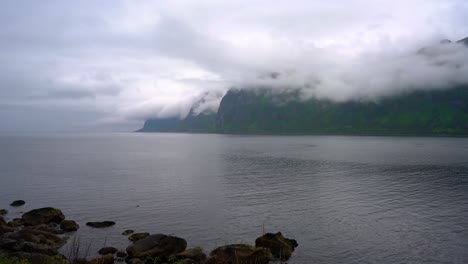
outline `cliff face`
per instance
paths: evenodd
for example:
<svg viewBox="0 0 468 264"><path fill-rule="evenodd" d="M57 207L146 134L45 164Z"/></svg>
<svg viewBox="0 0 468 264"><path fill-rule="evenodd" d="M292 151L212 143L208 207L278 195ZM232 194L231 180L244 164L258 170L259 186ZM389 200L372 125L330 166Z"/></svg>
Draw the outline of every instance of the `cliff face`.
<svg viewBox="0 0 468 264"><path fill-rule="evenodd" d="M216 118L216 131L223 133L263 133L296 134L392 134L397 135L420 134L439 134L468 135L468 87L460 86L452 89L436 91L421 91L383 99L377 102L353 102L337 103L325 100L312 99L307 101L293 100L284 100L284 95L275 95L265 91L233 90L229 91L221 102ZM295 97L294 93L289 97Z"/></svg>
<svg viewBox="0 0 468 264"><path fill-rule="evenodd" d="M420 91L394 97L385 98L377 102L353 102L337 103L325 100L312 99L307 101L299 101L296 93L280 94L275 94L268 90L230 90L223 98L216 114L189 115L186 119L179 119L147 120L140 132L170 132L225 133L268 134L345 134L368 135L468 135L468 86L460 86L449 90L429 91Z"/></svg>

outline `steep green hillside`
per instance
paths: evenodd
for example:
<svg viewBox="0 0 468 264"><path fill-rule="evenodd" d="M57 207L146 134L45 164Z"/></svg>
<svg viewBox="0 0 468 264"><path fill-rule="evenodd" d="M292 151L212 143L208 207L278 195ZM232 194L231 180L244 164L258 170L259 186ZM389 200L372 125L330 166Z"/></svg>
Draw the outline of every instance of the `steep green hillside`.
<svg viewBox="0 0 468 264"><path fill-rule="evenodd" d="M266 90L255 91L241 90L232 90L228 92L221 102L217 115L216 126L218 132L229 133L259 133L314 134L444 134L458 135L468 134L468 87L458 87L450 90L432 91L420 91L389 98L384 98L377 102L361 102L353 101L342 103L313 99L306 101L295 100L296 95L274 95Z"/></svg>
<svg viewBox="0 0 468 264"><path fill-rule="evenodd" d="M344 134L367 135L468 135L468 86L460 86L449 90L427 91L420 91L382 99L376 102L363 102L353 101L342 103L336 103L331 101L313 99L306 101L300 101L296 93L281 94L273 93L267 89L255 90L231 90L223 97L217 114L201 115L197 116L191 115L185 119L148 120L141 131L192 132L242 133L253 134Z"/></svg>

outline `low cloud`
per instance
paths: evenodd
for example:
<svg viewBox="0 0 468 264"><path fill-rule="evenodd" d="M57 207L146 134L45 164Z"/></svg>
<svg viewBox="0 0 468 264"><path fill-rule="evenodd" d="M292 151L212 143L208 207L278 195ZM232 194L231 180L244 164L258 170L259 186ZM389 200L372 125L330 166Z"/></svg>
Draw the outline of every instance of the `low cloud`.
<svg viewBox="0 0 468 264"><path fill-rule="evenodd" d="M383 54L369 54L339 62L334 62L327 59L310 63L304 63L298 68L296 63L289 68L277 68L277 71L267 74L260 75L258 78L239 83L238 87L271 87L274 91L283 92L289 90L301 90L302 99L308 99L314 97L328 99L335 101L361 100L377 100L382 97L418 90L446 89L463 84L468 84L468 46L461 43L447 43L427 46L418 50L414 50L403 53L382 55Z"/></svg>
<svg viewBox="0 0 468 264"><path fill-rule="evenodd" d="M468 2L461 0L442 0L386 1L382 0L318 1L221 1L205 0L190 2L176 0L167 2L141 1L102 1L66 2L54 0L37 1L27 0L19 4L15 2L0 3L0 107L9 109L0 121L12 127L1 127L10 130L21 129L22 124L13 121L19 107L32 111L37 108L50 112L58 107L69 109L67 119L83 120L80 115L86 116L83 130L91 122L93 126L115 124L124 125L140 123L147 118L170 117L185 117L190 111L197 113L216 110L223 95L231 87L249 88L267 86L279 91L300 89L304 99L312 97L327 98L337 101L352 100L377 100L382 97L419 89L439 89L468 82L467 49L459 43L439 44L440 39L456 40L468 36L468 27L465 22L468 12ZM62 115L54 121L59 127L62 122Z"/></svg>

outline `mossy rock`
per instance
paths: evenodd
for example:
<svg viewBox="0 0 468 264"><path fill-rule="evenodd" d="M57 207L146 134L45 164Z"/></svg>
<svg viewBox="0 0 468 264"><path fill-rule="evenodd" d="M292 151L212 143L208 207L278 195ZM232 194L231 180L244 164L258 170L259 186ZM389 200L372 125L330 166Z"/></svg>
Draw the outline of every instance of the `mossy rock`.
<svg viewBox="0 0 468 264"><path fill-rule="evenodd" d="M270 262L273 258L273 257L269 249L260 247L255 247L251 245L243 244L231 244L233 245L228 245L217 248L211 252L210 257L204 264L226 264L230 263L249 264L266 264Z"/></svg>
<svg viewBox="0 0 468 264"><path fill-rule="evenodd" d="M274 257L278 258L282 260L286 260L290 258L293 252L298 245L297 241L292 239L288 239L283 236L280 232L275 234L271 233L267 233L260 237L256 239L255 244L258 248L259 247L269 248Z"/></svg>
<svg viewBox="0 0 468 264"><path fill-rule="evenodd" d="M12 227L8 226L5 219L1 216L0 217L0 236L6 233L13 232L16 230Z"/></svg>
<svg viewBox="0 0 468 264"><path fill-rule="evenodd" d="M126 235L126 236L134 233L134 230L126 230L122 232L122 235Z"/></svg>
<svg viewBox="0 0 468 264"><path fill-rule="evenodd" d="M161 234L155 234L142 239L137 241L131 245L127 247L126 250L130 258L143 258L147 257L163 259L167 259L172 256L184 251L186 248L187 244L186 240L178 237L173 236L169 236Z"/></svg>
<svg viewBox="0 0 468 264"><path fill-rule="evenodd" d="M130 241L135 242L145 238L151 235L148 233L135 233L128 237L128 238Z"/></svg>
<svg viewBox="0 0 468 264"><path fill-rule="evenodd" d="M22 252L30 252L43 254L52 256L58 254L57 250L61 247L66 243L67 239L66 237L61 237L51 233L39 230L33 229L24 229L11 233L6 234L5 238L13 242L7 244L3 244L2 247L11 251Z"/></svg>
<svg viewBox="0 0 468 264"><path fill-rule="evenodd" d="M79 229L79 225L74 221L72 220L63 220L60 224L60 228L65 231L67 232L71 232L76 231Z"/></svg>
<svg viewBox="0 0 468 264"><path fill-rule="evenodd" d="M19 218L15 218L13 219L7 223L8 226L16 228L17 227L19 227L23 225L23 220Z"/></svg>
<svg viewBox="0 0 468 264"><path fill-rule="evenodd" d="M55 223L59 223L63 221L65 217L61 210L54 208L50 207L47 207L43 208L32 210L22 215L22 218L24 225L29 225L33 226L43 224Z"/></svg>
<svg viewBox="0 0 468 264"><path fill-rule="evenodd" d="M54 234L64 234L65 232L65 231L45 224L41 224L34 227L35 230L38 230L51 233Z"/></svg>
<svg viewBox="0 0 468 264"><path fill-rule="evenodd" d="M187 249L186 250L176 255L176 258L180 260L189 259L196 261L198 263L202 262L206 259L206 255L203 251L201 247L197 247L193 248Z"/></svg>
<svg viewBox="0 0 468 264"><path fill-rule="evenodd" d="M117 251L115 255L116 255L116 260L119 261L119 260L122 261L126 259L128 255L126 252L122 251Z"/></svg>

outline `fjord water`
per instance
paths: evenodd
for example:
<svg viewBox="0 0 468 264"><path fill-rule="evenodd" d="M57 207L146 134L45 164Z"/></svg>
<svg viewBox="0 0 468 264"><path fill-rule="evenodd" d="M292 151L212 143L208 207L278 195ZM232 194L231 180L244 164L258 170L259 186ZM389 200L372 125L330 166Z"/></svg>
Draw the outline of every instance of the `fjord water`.
<svg viewBox="0 0 468 264"><path fill-rule="evenodd" d="M232 243L251 243L264 232L282 232L287 237L296 239L299 245L290 263L468 263L468 138L460 138L293 136L256 136L128 133L124 134L89 134L22 136L0 136L0 208L10 209L9 218L18 217L21 212L49 205L62 209L67 217L80 222L81 228L75 235L85 244L92 243L92 251L107 244L124 249L129 242L120 233L127 228L143 232L173 234L187 239L189 246L201 246L208 252L217 246ZM118 222L114 227L97 230L84 226L86 221L112 220ZM27 200L26 206L16 209L7 207L15 199Z"/></svg>

